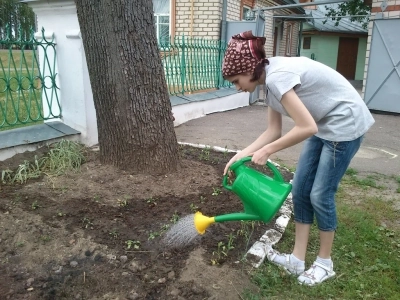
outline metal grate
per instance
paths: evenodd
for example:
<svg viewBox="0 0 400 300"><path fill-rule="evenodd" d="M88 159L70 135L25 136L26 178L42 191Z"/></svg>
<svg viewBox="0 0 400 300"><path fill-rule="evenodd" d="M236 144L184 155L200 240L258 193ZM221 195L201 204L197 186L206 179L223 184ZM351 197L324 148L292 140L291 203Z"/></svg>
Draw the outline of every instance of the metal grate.
<svg viewBox="0 0 400 300"><path fill-rule="evenodd" d="M7 128L14 128L42 122L49 119L61 118L61 107L59 101L57 92L58 88L56 82L56 44L53 37L46 39L44 28L36 38L32 29L29 40L13 39L11 29L7 25L5 38L0 41L0 87L0 130Z"/></svg>

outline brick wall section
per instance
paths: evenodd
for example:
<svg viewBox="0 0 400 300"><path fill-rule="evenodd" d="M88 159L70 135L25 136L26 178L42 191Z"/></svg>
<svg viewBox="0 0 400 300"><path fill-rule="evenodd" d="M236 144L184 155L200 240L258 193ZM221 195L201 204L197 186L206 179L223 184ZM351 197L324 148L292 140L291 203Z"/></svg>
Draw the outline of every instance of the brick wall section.
<svg viewBox="0 0 400 300"><path fill-rule="evenodd" d="M220 27L222 16L222 0L195 0L193 3L193 21L192 18L192 4L190 0L175 0L176 11L175 12L175 36L184 36L204 37L212 39L219 39L220 35ZM273 43L274 31L272 14L273 16L273 10L263 12L266 16L265 23L265 34L266 40L265 50L268 58L273 55ZM227 21L240 20L241 14L241 0L228 0L227 5ZM292 40L292 56L296 56L298 35L298 25L294 21ZM255 8L265 7L273 5L272 0L252 0ZM286 30L284 30L282 39L279 42L281 43L278 55L285 56L286 36ZM286 29L286 24L284 28Z"/></svg>
<svg viewBox="0 0 400 300"><path fill-rule="evenodd" d="M388 5L386 9L383 13L383 18L386 19L396 18L400 18L400 0L388 0L387 3ZM365 64L364 73L363 83L362 96L364 98L366 80L367 78L368 66L370 54L370 49L372 37L373 26L373 22L374 21L370 21L368 27L368 32L367 47ZM371 16L371 20L375 17L376 13L381 12L381 8L380 7L384 0L373 0L372 5Z"/></svg>
<svg viewBox="0 0 400 300"><path fill-rule="evenodd" d="M176 11L175 16L176 21L175 26L175 36L182 36L183 34L186 36L203 37L218 40L220 36L220 27L222 16L222 0L195 0L193 4L193 21L192 18L192 4L190 0L175 0ZM267 57L271 57L273 54L274 22L272 16L274 11L270 10L264 12L265 16L265 32L266 42L265 49ZM240 20L241 12L241 0L228 0L227 11L227 21ZM291 56L295 56L297 52L298 35L299 25L297 22L290 22L293 24L292 47ZM280 46L278 55L285 56L286 42L286 35L287 21L284 24L283 37L279 40ZM259 8L273 5L271 0L253 0L254 8Z"/></svg>
<svg viewBox="0 0 400 300"><path fill-rule="evenodd" d="M274 11L270 10L268 11L264 11L265 19L264 35L266 38L265 50L266 54L267 57L271 57L273 54L273 47L274 35L273 20L272 15L273 17L273 12ZM270 2L266 0L257 0L254 8L260 8L264 7L271 6Z"/></svg>
<svg viewBox="0 0 400 300"><path fill-rule="evenodd" d="M241 1L239 0L228 0L227 5L227 21L231 21L240 20L241 12Z"/></svg>
<svg viewBox="0 0 400 300"><path fill-rule="evenodd" d="M176 14L175 35L180 36L184 34L185 36L204 37L216 40L220 38L220 27L222 16L222 1L216 0L195 0L193 4L193 22L192 19L192 4L190 0L176 0Z"/></svg>

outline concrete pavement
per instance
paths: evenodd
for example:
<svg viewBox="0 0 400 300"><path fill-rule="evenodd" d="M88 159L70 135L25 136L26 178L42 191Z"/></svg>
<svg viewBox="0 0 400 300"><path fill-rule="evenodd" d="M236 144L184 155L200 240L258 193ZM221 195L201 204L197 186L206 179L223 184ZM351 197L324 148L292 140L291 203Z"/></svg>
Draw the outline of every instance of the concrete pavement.
<svg viewBox="0 0 400 300"><path fill-rule="evenodd" d="M244 148L252 142L266 129L267 119L267 107L262 105L254 105L223 112L210 114L200 118L189 121L175 128L177 138L179 142L184 142L214 146L227 147L228 149L239 150ZM361 148L351 163L350 167L355 169L361 173L378 173L388 175L400 176L400 116L378 114L374 113L375 123L366 135ZM302 145L302 143L281 151L271 156L271 159L287 166L296 166ZM294 125L293 121L287 117L283 117L283 133L289 131Z"/></svg>

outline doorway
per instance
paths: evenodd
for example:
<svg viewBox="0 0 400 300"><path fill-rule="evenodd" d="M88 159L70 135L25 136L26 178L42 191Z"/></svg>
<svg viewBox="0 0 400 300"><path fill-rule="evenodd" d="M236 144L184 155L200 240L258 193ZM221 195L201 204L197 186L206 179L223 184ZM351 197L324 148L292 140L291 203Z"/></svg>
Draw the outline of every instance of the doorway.
<svg viewBox="0 0 400 300"><path fill-rule="evenodd" d="M357 59L359 40L358 38L354 38L340 37L339 40L338 56L337 61L337 65L336 70L341 74L348 80L354 80L356 71Z"/></svg>
<svg viewBox="0 0 400 300"><path fill-rule="evenodd" d="M274 57L277 56L278 40L278 30L279 30L277 26L275 26L274 29L274 38L273 51L273 55Z"/></svg>

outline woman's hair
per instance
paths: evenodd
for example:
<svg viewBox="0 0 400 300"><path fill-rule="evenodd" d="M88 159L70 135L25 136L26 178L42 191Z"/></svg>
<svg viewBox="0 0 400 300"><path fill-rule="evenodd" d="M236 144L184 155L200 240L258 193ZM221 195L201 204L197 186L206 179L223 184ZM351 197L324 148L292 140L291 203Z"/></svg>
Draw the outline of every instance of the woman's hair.
<svg viewBox="0 0 400 300"><path fill-rule="evenodd" d="M228 45L224 58L222 69L223 76L224 78L244 73L251 72L253 73L251 81L257 81L262 75L265 69L265 65L269 63L266 57L264 46L266 40L265 37L254 37L251 31L247 31L233 36Z"/></svg>
<svg viewBox="0 0 400 300"><path fill-rule="evenodd" d="M269 64L269 63L268 59L263 59L260 63L256 65L254 69L252 78L249 80L252 82L258 81L261 77L265 71L265 66Z"/></svg>

